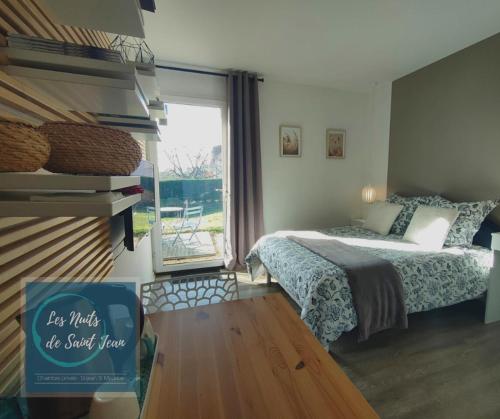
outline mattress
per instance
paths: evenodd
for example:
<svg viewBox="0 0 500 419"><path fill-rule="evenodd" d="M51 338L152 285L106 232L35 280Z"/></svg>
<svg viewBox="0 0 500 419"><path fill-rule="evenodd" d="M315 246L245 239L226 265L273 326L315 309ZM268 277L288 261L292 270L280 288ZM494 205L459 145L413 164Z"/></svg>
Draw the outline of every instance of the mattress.
<svg viewBox="0 0 500 419"><path fill-rule="evenodd" d="M438 251L432 251L403 240L401 236L393 235L383 236L360 227L349 226L323 230L319 231L343 242L390 261L401 275L407 312L414 313L451 305L481 296L487 289L488 277L493 261L493 255L491 250L476 246L470 248L460 247L448 247ZM272 275L301 308L301 317L326 349L344 332L352 330L357 324L357 317L353 306L352 297L345 272L339 267L318 255L290 240L285 236L294 235L308 236L309 232L282 231L263 236L252 249L246 259L249 271L254 277L266 271Z"/></svg>

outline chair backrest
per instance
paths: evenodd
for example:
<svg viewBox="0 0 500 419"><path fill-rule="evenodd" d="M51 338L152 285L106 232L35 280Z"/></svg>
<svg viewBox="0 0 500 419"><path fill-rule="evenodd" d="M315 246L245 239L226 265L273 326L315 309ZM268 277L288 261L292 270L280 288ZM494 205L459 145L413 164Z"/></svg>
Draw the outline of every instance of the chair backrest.
<svg viewBox="0 0 500 419"><path fill-rule="evenodd" d="M184 218L187 219L201 218L202 216L203 210L203 206L195 206L193 207L186 207L184 210Z"/></svg>
<svg viewBox="0 0 500 419"><path fill-rule="evenodd" d="M147 206L147 219L149 224L151 224L155 222L156 216L156 211L155 207Z"/></svg>
<svg viewBox="0 0 500 419"><path fill-rule="evenodd" d="M239 293L236 272L220 272L185 276L142 284L141 289L141 300L143 304L145 312L149 314L161 311L169 311L217 303L239 299Z"/></svg>

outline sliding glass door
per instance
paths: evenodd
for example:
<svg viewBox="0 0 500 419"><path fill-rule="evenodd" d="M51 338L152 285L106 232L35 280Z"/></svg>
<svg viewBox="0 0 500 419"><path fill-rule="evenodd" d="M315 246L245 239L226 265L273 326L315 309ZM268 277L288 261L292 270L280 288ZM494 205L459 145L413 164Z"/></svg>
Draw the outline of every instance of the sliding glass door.
<svg viewBox="0 0 500 419"><path fill-rule="evenodd" d="M204 104L191 101L182 101L167 104L168 125L161 128L161 142L156 144L156 157L159 176L158 183L159 198L157 212L160 216L161 222L154 236L154 252L156 271L163 272L223 265L224 224L225 122L225 107L217 103Z"/></svg>

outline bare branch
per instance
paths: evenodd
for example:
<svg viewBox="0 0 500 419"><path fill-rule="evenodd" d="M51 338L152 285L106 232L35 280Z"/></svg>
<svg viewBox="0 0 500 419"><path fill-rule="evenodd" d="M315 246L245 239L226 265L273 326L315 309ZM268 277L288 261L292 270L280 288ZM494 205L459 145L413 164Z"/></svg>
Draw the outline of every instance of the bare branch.
<svg viewBox="0 0 500 419"><path fill-rule="evenodd" d="M181 162L181 152L175 148L168 152L164 150L164 154L170 164L169 174L174 177L179 178L189 178L194 179L205 178L210 174L209 161L209 153L204 153L200 151L194 154L185 153L183 156L187 163L183 164Z"/></svg>

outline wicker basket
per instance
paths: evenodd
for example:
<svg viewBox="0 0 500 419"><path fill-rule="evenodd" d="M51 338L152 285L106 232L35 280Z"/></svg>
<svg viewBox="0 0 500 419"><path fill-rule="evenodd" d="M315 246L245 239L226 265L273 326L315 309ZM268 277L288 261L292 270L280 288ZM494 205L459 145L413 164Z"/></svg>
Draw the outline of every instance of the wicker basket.
<svg viewBox="0 0 500 419"><path fill-rule="evenodd" d="M33 172L43 167L49 159L50 150L50 146L46 136L36 130L36 128L30 125L16 122L4 121L0 121L0 172Z"/></svg>
<svg viewBox="0 0 500 419"><path fill-rule="evenodd" d="M52 172L74 174L105 175L130 175L138 166L141 160L142 154L139 144L135 141L129 133L116 129L105 127L99 125L59 122L48 122L40 127L40 131L46 134L51 146L51 152L50 159L44 167Z"/></svg>

